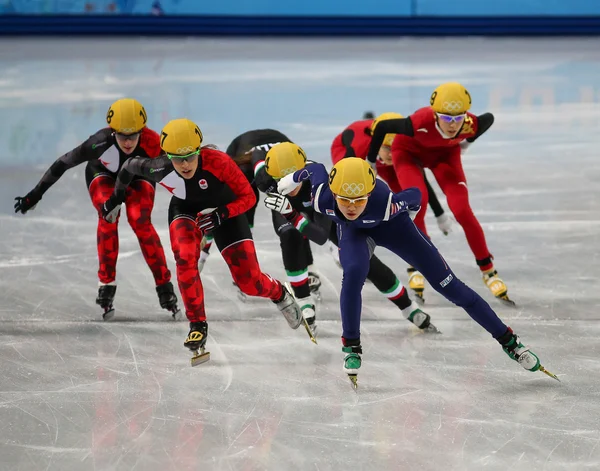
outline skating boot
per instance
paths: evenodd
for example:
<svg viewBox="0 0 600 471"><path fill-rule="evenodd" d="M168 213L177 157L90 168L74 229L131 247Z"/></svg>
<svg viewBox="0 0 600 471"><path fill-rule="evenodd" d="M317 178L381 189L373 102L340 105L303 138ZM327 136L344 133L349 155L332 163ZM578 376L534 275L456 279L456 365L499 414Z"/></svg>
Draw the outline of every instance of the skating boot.
<svg viewBox="0 0 600 471"><path fill-rule="evenodd" d="M316 312L316 307L311 297L309 297L296 299L301 309L305 325L305 328L307 328L307 332L315 344L317 343L316 339L317 335Z"/></svg>
<svg viewBox="0 0 600 471"><path fill-rule="evenodd" d="M424 304L424 297L425 279L423 275L413 267L409 267L407 271L409 275L409 287L414 293L418 302L421 304Z"/></svg>
<svg viewBox="0 0 600 471"><path fill-rule="evenodd" d="M410 306L402 310L404 317L424 332L429 333L441 333L436 326L431 323L431 317L426 313L420 309L416 302L412 301Z"/></svg>
<svg viewBox="0 0 600 471"><path fill-rule="evenodd" d="M155 288L159 297L159 302L161 307L171 312L173 320L179 320L181 317L181 312L177 305L178 300L176 295L175 295L173 286L171 282L168 282Z"/></svg>
<svg viewBox="0 0 600 471"><path fill-rule="evenodd" d="M483 280L494 296L498 299L507 304L511 306L515 306L515 304L508 296L507 292L507 288L504 282L498 275L496 269L491 270L483 273Z"/></svg>
<svg viewBox="0 0 600 471"><path fill-rule="evenodd" d="M103 320L108 321L113 318L115 313L113 303L116 292L117 287L115 283L109 284L104 284L100 283L99 285L98 294L96 299L96 303L104 310L103 315Z"/></svg>
<svg viewBox="0 0 600 471"><path fill-rule="evenodd" d="M277 307L284 316L290 327L295 330L303 323L303 318L301 310L290 290L282 284L282 294L279 300L273 300Z"/></svg>
<svg viewBox="0 0 600 471"><path fill-rule="evenodd" d="M341 338L344 344L342 351L347 354L344 359L344 371L348 376L354 389L356 390L358 386L357 375L362 363L361 356L362 352L362 348L360 344L360 340L348 340Z"/></svg>
<svg viewBox="0 0 600 471"><path fill-rule="evenodd" d="M310 292L316 301L321 301L321 292L320 294L321 281L319 276L316 272L312 271L308 271L308 275L309 285Z"/></svg>
<svg viewBox="0 0 600 471"><path fill-rule="evenodd" d="M539 357L531 351L529 347L525 347L521 342L519 337L509 328L506 333L497 339L506 354L518 363L525 369L534 372L539 370L556 380L560 381L557 376L545 369L540 363Z"/></svg>
<svg viewBox="0 0 600 471"><path fill-rule="evenodd" d="M207 321L201 321L199 322L190 322L190 331L184 343L184 346L192 351L193 355L191 359L191 366L194 367L210 360L210 352L205 352L205 347L207 339L208 329Z"/></svg>

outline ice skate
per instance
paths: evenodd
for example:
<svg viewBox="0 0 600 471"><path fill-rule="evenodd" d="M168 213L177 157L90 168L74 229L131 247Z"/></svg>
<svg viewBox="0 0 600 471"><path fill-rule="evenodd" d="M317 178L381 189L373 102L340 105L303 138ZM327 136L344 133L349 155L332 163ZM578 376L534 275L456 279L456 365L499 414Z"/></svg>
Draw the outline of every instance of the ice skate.
<svg viewBox="0 0 600 471"><path fill-rule="evenodd" d="M193 367L197 366L210 360L210 352L205 352L206 339L207 341L208 326L206 321L202 321L198 322L190 322L190 331L183 345L192 352L191 365Z"/></svg>
<svg viewBox="0 0 600 471"><path fill-rule="evenodd" d="M360 344L356 345L349 345L342 347L342 351L347 354L344 359L344 372L347 374L353 388L356 390L358 386L358 377L357 379L358 372L361 366L362 360L361 361L362 348Z"/></svg>
<svg viewBox="0 0 600 471"><path fill-rule="evenodd" d="M313 302L310 296L306 298L302 298L296 299L300 307L302 312L303 320L305 327L313 343L318 344L316 339L317 335L316 312L316 308Z"/></svg>
<svg viewBox="0 0 600 471"><path fill-rule="evenodd" d="M515 303L508 296L507 292L507 288L504 282L498 275L496 270L491 270L483 273L483 280L486 285L490 290L495 297L504 303L510 306L515 306Z"/></svg>
<svg viewBox="0 0 600 471"><path fill-rule="evenodd" d="M420 272L413 268L409 268L407 271L409 275L409 287L413 292L419 304L424 304L424 298L425 278Z"/></svg>
<svg viewBox="0 0 600 471"><path fill-rule="evenodd" d="M412 323L422 331L427 333L431 333L440 334L441 332L435 325L431 323L431 317L426 313L419 308L417 304L413 300L412 305L402 311L408 321Z"/></svg>
<svg viewBox="0 0 600 471"><path fill-rule="evenodd" d="M165 283L165 284L157 286L156 289L159 299L160 306L164 309L170 311L172 316L173 320L179 320L181 317L181 312L177 305L178 300L174 290L173 284L170 282Z"/></svg>
<svg viewBox="0 0 600 471"><path fill-rule="evenodd" d="M525 347L521 342L519 337L509 328L503 336L497 339L502 346L503 350L510 358L514 360L526 370L534 372L538 370L558 381L560 381L556 375L546 370L540 363L539 357L531 351L529 347Z"/></svg>
<svg viewBox="0 0 600 471"><path fill-rule="evenodd" d="M117 287L115 283L109 284L104 284L100 283L96 300L96 304L98 304L104 311L102 316L104 321L109 321L114 317L115 313L113 303L116 292Z"/></svg>
<svg viewBox="0 0 600 471"><path fill-rule="evenodd" d="M279 300L272 300L283 315L291 328L296 330L304 321L301 310L290 290L286 286L282 285L282 294Z"/></svg>
<svg viewBox="0 0 600 471"><path fill-rule="evenodd" d="M321 301L321 292L320 294L321 281L319 276L316 272L312 271L308 271L309 288L312 295L316 301Z"/></svg>

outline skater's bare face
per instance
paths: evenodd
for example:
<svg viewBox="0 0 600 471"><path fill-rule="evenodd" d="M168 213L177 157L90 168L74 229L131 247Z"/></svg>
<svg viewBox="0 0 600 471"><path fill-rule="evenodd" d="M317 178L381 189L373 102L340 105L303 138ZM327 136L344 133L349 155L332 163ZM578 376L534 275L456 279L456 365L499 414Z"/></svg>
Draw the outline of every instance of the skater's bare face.
<svg viewBox="0 0 600 471"><path fill-rule="evenodd" d="M391 148L385 145L380 147L379 153L378 155L385 165L392 165L392 159Z"/></svg>
<svg viewBox="0 0 600 471"><path fill-rule="evenodd" d="M128 155L132 154L139 143L140 133L127 134L115 133L116 140L118 145L122 152Z"/></svg>
<svg viewBox="0 0 600 471"><path fill-rule="evenodd" d="M336 195L336 201L338 208L343 215L346 219L351 221L356 219L361 216L365 209L368 201L368 196L363 197L354 199L345 198Z"/></svg>
<svg viewBox="0 0 600 471"><path fill-rule="evenodd" d="M198 157L199 153L195 152L184 157L180 156L171 155L167 154L171 160L176 171L180 175L185 179L189 179L193 177L198 167Z"/></svg>
<svg viewBox="0 0 600 471"><path fill-rule="evenodd" d="M457 116L446 115L442 114L436 114L437 122L439 127L446 136L451 137L455 137L461 128L465 119L466 115L462 114Z"/></svg>

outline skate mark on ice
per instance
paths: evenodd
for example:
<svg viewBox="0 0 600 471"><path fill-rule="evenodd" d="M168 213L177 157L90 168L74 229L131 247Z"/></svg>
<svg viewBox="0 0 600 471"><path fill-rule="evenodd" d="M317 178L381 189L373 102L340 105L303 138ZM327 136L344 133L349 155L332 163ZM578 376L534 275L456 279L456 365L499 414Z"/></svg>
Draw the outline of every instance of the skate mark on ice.
<svg viewBox="0 0 600 471"><path fill-rule="evenodd" d="M226 383L224 389L221 391L224 392L228 390L232 383L233 377L233 369L228 359L220 345L211 333L208 334L208 339L211 340L211 345L210 350L217 349L219 353L223 360L223 364L222 367L226 369L224 374L226 379Z"/></svg>
<svg viewBox="0 0 600 471"><path fill-rule="evenodd" d="M134 350L129 337L125 332L124 334L123 334L127 341L132 355L133 361L133 363L135 367L136 373L139 378L140 374L136 357Z"/></svg>
<svg viewBox="0 0 600 471"><path fill-rule="evenodd" d="M383 402L412 394L422 392L422 388L417 390L411 391L386 397L383 398L370 401L361 401L356 405L360 406L373 404Z"/></svg>

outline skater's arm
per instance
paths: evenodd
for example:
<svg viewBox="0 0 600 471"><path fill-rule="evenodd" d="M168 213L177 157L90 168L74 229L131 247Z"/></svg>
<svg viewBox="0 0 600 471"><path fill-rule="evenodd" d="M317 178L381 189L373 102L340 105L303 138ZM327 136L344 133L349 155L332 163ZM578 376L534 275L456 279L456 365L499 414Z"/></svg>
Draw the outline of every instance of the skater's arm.
<svg viewBox="0 0 600 471"><path fill-rule="evenodd" d="M403 134L411 137L414 136L414 132L411 119L407 117L408 118L394 119L382 121L377 125L374 133L373 134L371 142L367 156L367 160L372 163L376 162L377 156L385 138L385 134Z"/></svg>
<svg viewBox="0 0 600 471"><path fill-rule="evenodd" d="M391 193L388 201L388 205L385 213L384 220L389 220L404 212L417 212L420 208L422 196L420 190L414 186L398 193Z"/></svg>
<svg viewBox="0 0 600 471"><path fill-rule="evenodd" d="M151 181L159 182L169 173L173 170L172 162L165 156L161 156L154 159L149 159L145 157L131 157L123 164L117 176L114 190L111 199L114 204L120 204L124 202L127 188L135 176L139 176Z"/></svg>
<svg viewBox="0 0 600 471"><path fill-rule="evenodd" d="M323 164L317 163L308 163L304 168L286 176L279 180L277 187L279 193L286 195L302 184L305 180L310 180L311 184L311 192L314 197L320 185L328 183L328 174Z"/></svg>
<svg viewBox="0 0 600 471"><path fill-rule="evenodd" d="M232 159L224 157L221 165L219 175L215 176L229 186L236 196L236 199L225 206L227 217L234 217L247 211L253 207L256 203L256 197L251 185L240 169Z"/></svg>
<svg viewBox="0 0 600 471"><path fill-rule="evenodd" d="M436 218L444 214L444 210L440 203L434 190L431 186L425 175L424 176L425 183L427 190L428 194L429 204Z"/></svg>
<svg viewBox="0 0 600 471"><path fill-rule="evenodd" d="M329 228L327 230L320 225L307 219L300 213L296 212L294 219L290 221L294 226L300 232L311 241L323 246L328 239L329 233Z"/></svg>
<svg viewBox="0 0 600 471"><path fill-rule="evenodd" d="M353 129L345 129L342 134L341 139L344 146L346 150L344 157L356 157L356 153L352 146L353 141L355 135Z"/></svg>
<svg viewBox="0 0 600 471"><path fill-rule="evenodd" d="M87 140L77 147L58 158L45 173L32 192L38 193L40 200L43 195L52 185L58 181L67 170L76 166L84 162L96 159L112 144L106 141L111 135L103 130L91 136Z"/></svg>
<svg viewBox="0 0 600 471"><path fill-rule="evenodd" d="M15 197L16 201L14 207L16 212L26 213L30 210L34 209L36 205L42 198L45 192L69 169L83 162L97 158L112 144L109 142L110 134L110 130L106 129L98 132L89 138L79 146L63 155L56 160L45 173L35 187L23 197Z"/></svg>
<svg viewBox="0 0 600 471"><path fill-rule="evenodd" d="M471 143L473 142L482 135L493 125L494 121L494 117L492 113L485 113L476 117L477 123L477 129L476 134L472 137L466 139L467 142Z"/></svg>
<svg viewBox="0 0 600 471"><path fill-rule="evenodd" d="M317 212L314 212L314 221L308 221L308 224L305 230L301 231L308 239L319 245L324 245L329 238L331 227L333 223L331 219Z"/></svg>

